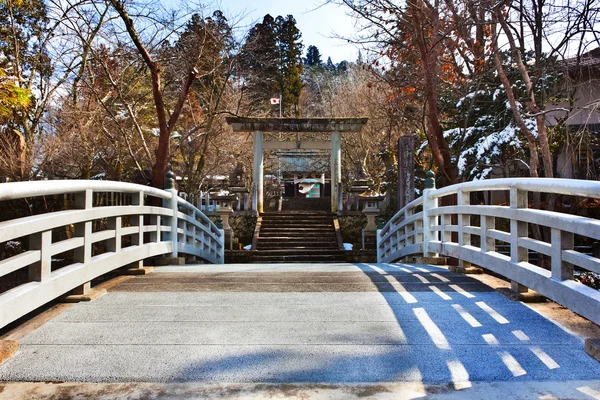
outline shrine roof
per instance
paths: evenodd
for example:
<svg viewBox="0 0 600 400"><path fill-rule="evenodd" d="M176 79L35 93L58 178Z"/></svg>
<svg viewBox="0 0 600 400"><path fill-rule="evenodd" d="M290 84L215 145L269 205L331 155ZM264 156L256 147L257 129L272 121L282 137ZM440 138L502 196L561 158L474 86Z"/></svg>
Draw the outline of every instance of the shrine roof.
<svg viewBox="0 0 600 400"><path fill-rule="evenodd" d="M359 132L367 122L368 118L274 118L248 117L227 117L226 120L232 127L235 132L252 132L257 131L270 132Z"/></svg>

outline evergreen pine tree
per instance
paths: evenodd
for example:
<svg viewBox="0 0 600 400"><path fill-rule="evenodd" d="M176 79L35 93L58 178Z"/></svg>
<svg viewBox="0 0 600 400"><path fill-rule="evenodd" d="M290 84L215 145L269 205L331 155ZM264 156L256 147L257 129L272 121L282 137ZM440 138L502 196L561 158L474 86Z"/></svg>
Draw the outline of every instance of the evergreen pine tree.
<svg viewBox="0 0 600 400"><path fill-rule="evenodd" d="M268 14L264 16L262 23L256 24L250 31L241 52L240 59L240 63L241 73L244 78L246 92L249 99L249 107L248 112L251 114L260 113L271 109L268 102L269 98L279 95L281 82L280 74L280 54L277 36L277 27L275 21L271 15Z"/></svg>
<svg viewBox="0 0 600 400"><path fill-rule="evenodd" d="M311 45L307 47L307 52L304 64L307 66L321 66L322 62L321 57L319 50L316 46L312 45Z"/></svg>
<svg viewBox="0 0 600 400"><path fill-rule="evenodd" d="M285 17L278 16L276 20L278 28L278 40L280 55L280 89L282 101L282 109L285 115L299 116L299 101L303 85L301 77L303 67L302 60L302 43L300 42L301 34L292 15Z"/></svg>

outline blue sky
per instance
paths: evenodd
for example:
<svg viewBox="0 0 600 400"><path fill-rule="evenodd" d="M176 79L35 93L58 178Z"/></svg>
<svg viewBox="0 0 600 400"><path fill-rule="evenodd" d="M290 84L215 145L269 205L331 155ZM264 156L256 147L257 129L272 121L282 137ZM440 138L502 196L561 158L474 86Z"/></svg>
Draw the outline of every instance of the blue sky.
<svg viewBox="0 0 600 400"><path fill-rule="evenodd" d="M355 61L359 49L343 40L331 38L337 34L344 37L351 36L354 30L354 20L346 15L345 9L332 4L328 4L318 8L322 2L318 0L299 0L295 1L285 0L222 0L214 4L231 19L236 20L243 16L239 27L247 27L241 31L247 31L250 26L261 21L264 15L268 13L274 16L292 14L295 18L302 35L302 41L304 45L304 54L308 45L314 45L318 47L325 62L329 55L335 64L343 60Z"/></svg>

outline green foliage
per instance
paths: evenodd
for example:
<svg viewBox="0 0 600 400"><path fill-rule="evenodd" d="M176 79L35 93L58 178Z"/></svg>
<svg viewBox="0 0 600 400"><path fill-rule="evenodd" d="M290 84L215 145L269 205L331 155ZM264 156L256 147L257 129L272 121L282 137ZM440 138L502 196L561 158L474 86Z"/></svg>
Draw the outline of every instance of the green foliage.
<svg viewBox="0 0 600 400"><path fill-rule="evenodd" d="M268 98L277 97L281 98L281 108L284 116L299 115L299 101L303 86L301 75L303 70L301 34L292 15L284 17L279 16L275 19L267 14L263 19L262 23L256 24L250 31L247 37L240 56L241 71L249 100L249 107L248 114L261 113L277 115L279 110L269 106Z"/></svg>
<svg viewBox="0 0 600 400"><path fill-rule="evenodd" d="M31 140L37 125L30 122L40 117L31 118L25 111L31 109L34 104L31 93L41 91L52 73L51 61L45 49L45 40L49 33L48 25L47 8L45 2L41 0L1 0L0 5L0 69L4 72L1 78L2 91L0 103L1 113L9 129L20 132L27 140ZM9 110L19 109L21 113L13 113Z"/></svg>
<svg viewBox="0 0 600 400"><path fill-rule="evenodd" d="M26 80L33 74L38 72L45 76L49 76L51 72L50 61L47 54L43 48L43 40L47 32L48 17L46 4L41 0L2 0L0 4L0 55L0 68L15 75L19 75Z"/></svg>
<svg viewBox="0 0 600 400"><path fill-rule="evenodd" d="M0 121L10 117L14 111L26 109L31 105L31 94L29 90L21 88L14 84L13 80L9 77L6 74L0 67Z"/></svg>

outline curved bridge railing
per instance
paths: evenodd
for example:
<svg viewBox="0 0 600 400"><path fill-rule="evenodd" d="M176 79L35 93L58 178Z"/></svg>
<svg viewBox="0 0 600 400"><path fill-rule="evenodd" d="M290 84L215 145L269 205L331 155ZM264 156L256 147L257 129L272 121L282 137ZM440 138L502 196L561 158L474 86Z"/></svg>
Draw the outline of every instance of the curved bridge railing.
<svg viewBox="0 0 600 400"><path fill-rule="evenodd" d="M512 280L512 288L527 287L576 312L600 325L600 292L574 280L574 268L600 274L600 259L579 251L574 242L587 241L600 241L600 220L551 211L529 208L528 193L532 192L600 199L600 182L565 179L531 178L495 179L463 183L439 189L425 189L423 197L414 201L398 212L377 234L378 262L393 262L410 255L419 254L426 256L442 255L458 258L460 268L472 263L483 267ZM476 192L503 193L508 200L507 205L488 205L470 204L471 194ZM530 249L546 257L548 270L528 259ZM533 239L529 226L537 224L543 232L549 232L548 240ZM455 196L454 206L441 206L440 198ZM497 248L503 245L509 250L509 254L501 254Z"/></svg>
<svg viewBox="0 0 600 400"><path fill-rule="evenodd" d="M135 184L105 181L45 181L8 183L0 184L0 206L10 219L0 223L0 244L16 243L23 247L14 254L0 254L0 277L10 277L17 282L0 292L0 328L10 323L54 299L73 290L80 294L87 290L92 279L124 266L141 266L142 260L159 255L174 257L184 253L211 263L224 263L224 234L214 223L193 205L178 197L176 189L162 190ZM52 200L59 210L33 215L11 218L11 207L37 212L31 204L47 204Z"/></svg>

